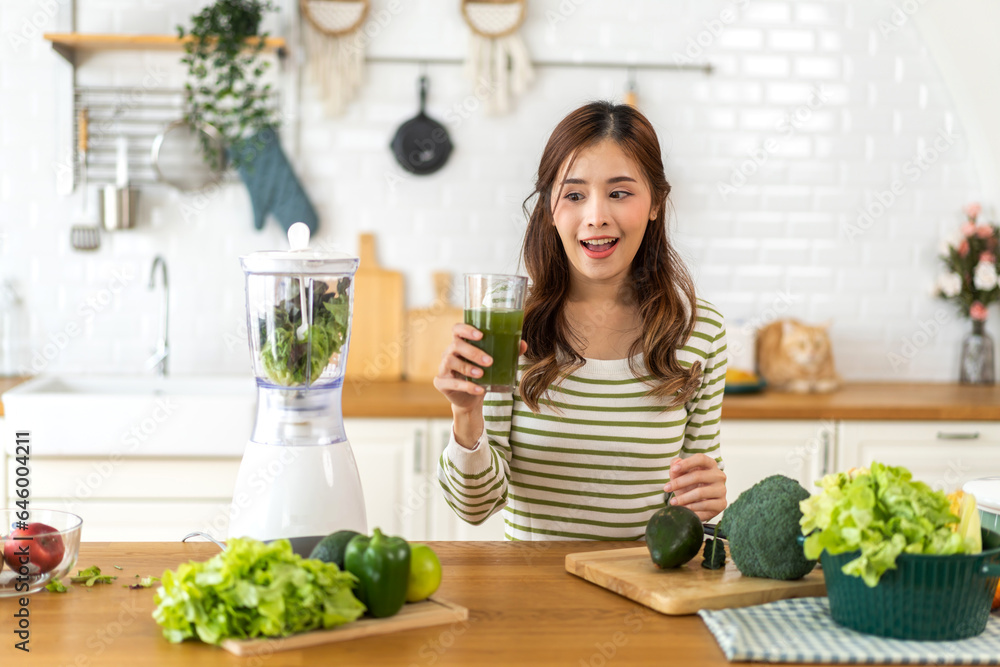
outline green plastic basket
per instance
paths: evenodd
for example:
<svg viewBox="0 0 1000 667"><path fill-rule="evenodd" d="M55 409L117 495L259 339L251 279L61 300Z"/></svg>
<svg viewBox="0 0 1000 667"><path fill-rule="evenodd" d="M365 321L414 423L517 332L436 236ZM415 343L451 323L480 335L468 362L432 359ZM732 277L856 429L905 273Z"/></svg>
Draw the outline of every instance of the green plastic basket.
<svg viewBox="0 0 1000 667"><path fill-rule="evenodd" d="M983 528L983 553L973 555L963 554L945 556L904 554L898 557L896 569L884 573L877 586L869 588L860 577L844 574L840 568L859 555L858 551L835 555L823 552L821 560L832 617L838 624L863 633L901 639L936 641L955 640L976 636L984 631L990 614L991 605L1000 575L1000 533Z"/></svg>

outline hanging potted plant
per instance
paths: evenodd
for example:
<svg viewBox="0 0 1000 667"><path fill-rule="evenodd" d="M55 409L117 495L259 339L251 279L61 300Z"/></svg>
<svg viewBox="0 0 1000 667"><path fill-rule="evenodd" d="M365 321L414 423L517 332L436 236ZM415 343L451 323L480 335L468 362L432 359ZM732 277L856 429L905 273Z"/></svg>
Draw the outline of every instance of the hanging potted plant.
<svg viewBox="0 0 1000 667"><path fill-rule="evenodd" d="M177 26L179 38L189 37L181 62L187 66L189 78L185 85L186 99L186 121L195 129L208 125L214 127L221 136L222 147L213 142L208 133L199 132L205 160L211 165L219 165L222 150L230 165L237 169L251 196L255 228L261 229L268 214L272 212L286 229L298 221L305 222L314 233L318 226L318 218L282 149L276 131L280 124L271 83L264 83L263 78L271 63L261 56L269 33L259 31L264 12L277 10L271 0L217 0L191 17L191 27Z"/></svg>
<svg viewBox="0 0 1000 667"><path fill-rule="evenodd" d="M191 17L191 27L177 26L179 38L189 37L181 62L187 66L189 78L185 85L186 119L193 129L208 125L216 129L221 136L234 167L239 167L244 158L244 143L262 130L278 127L278 117L274 110L272 85L261 80L272 63L261 57L268 33L258 34L264 11L274 11L272 0L217 0ZM204 133L200 133L205 160L212 165L219 164L219 147Z"/></svg>

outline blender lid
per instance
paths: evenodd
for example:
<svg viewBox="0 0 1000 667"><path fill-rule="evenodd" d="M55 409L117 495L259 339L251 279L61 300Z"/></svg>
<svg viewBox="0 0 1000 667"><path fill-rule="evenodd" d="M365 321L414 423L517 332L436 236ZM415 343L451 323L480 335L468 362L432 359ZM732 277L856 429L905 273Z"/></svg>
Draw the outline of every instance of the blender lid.
<svg viewBox="0 0 1000 667"><path fill-rule="evenodd" d="M307 226L302 223L295 223L288 231L290 250L280 251L259 251L240 257L241 265L246 273L277 274L352 274L357 270L360 259L339 249L322 250L308 247L310 233Z"/></svg>
<svg viewBox="0 0 1000 667"><path fill-rule="evenodd" d="M241 266L246 273L258 274L354 274L359 266L359 258L343 252L318 252L311 249L301 251L261 251L240 257Z"/></svg>

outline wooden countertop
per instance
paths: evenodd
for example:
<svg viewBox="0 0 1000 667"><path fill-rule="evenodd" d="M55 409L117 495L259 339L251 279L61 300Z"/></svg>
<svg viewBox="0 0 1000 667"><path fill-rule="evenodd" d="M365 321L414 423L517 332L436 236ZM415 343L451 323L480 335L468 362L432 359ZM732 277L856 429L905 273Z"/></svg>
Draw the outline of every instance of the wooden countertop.
<svg viewBox="0 0 1000 667"><path fill-rule="evenodd" d="M120 578L113 584L71 588L67 594L37 593L30 597L30 655L14 649L14 613L18 608L15 598L0 599L0 665L81 665L107 667L250 665L273 667L317 665L421 666L438 665L499 665L536 664L573 666L605 664L634 665L692 664L702 666L729 664L699 616L667 617L564 572L566 553L637 546L635 542L567 542L431 542L445 569L439 596L470 609L467 621L250 658L236 658L221 649L198 642L168 643L151 617L155 588L131 590L120 585L136 575L157 575L188 560L205 560L219 551L209 543L83 543L78 564L81 568L96 565ZM613 661L601 655L614 649Z"/></svg>
<svg viewBox="0 0 1000 667"><path fill-rule="evenodd" d="M796 419L982 421L1000 421L1000 386L972 386L949 383L857 383L847 384L836 393L821 395L814 394L804 395L767 391L757 394L727 394L723 403L723 419ZM343 392L343 414L350 418L451 418L450 404L429 382L362 382L347 380ZM27 378L0 378L0 394L18 384ZM0 401L0 418L4 415Z"/></svg>
<svg viewBox="0 0 1000 667"><path fill-rule="evenodd" d="M838 391L827 395L811 394L805 395L767 391L757 394L727 394L723 402L722 415L724 419L804 419L885 420L966 420L1000 421L1000 385L984 387L966 386L950 383L848 383ZM343 394L343 410L346 417L420 417L451 418L450 405L430 383L374 382L359 384L347 382Z"/></svg>

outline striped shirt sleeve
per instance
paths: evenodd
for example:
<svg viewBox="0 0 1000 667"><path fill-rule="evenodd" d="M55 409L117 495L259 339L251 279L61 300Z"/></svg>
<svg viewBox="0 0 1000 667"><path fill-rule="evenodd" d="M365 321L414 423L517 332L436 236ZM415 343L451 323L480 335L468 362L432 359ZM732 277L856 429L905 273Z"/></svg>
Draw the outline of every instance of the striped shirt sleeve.
<svg viewBox="0 0 1000 667"><path fill-rule="evenodd" d="M703 363L704 368L701 387L686 407L688 415L681 457L685 458L695 454L704 453L714 457L719 464L720 470L724 468L721 446L721 410L725 385L725 374L728 360L724 322L721 314L713 310L701 310L699 315L719 326L712 336L708 354Z"/></svg>
<svg viewBox="0 0 1000 667"><path fill-rule="evenodd" d="M469 449L457 443L453 428L447 445L439 460L437 474L446 501L461 519L473 525L480 525L507 504L511 455L510 438L513 397L512 393L486 393L483 410L485 430L474 448Z"/></svg>

